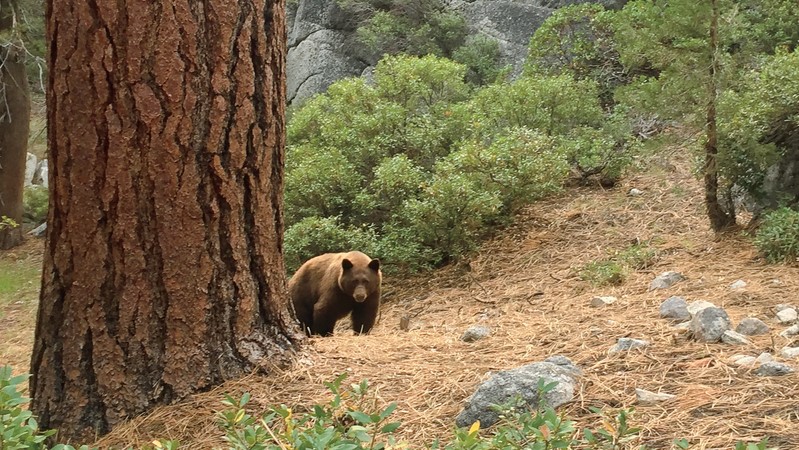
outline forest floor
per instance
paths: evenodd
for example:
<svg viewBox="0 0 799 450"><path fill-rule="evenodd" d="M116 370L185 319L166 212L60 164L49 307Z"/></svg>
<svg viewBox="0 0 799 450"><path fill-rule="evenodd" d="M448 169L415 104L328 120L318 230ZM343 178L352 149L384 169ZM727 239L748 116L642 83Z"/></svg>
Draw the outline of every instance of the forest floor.
<svg viewBox="0 0 799 450"><path fill-rule="evenodd" d="M778 377L760 377L727 361L734 354L776 353L790 341L778 335L785 327L775 323L773 307L797 301L799 274L795 267L765 264L742 229L717 236L710 231L704 211L702 187L684 161L684 150L650 159L613 189L580 187L524 209L513 224L496 234L467 262L410 279L386 277L381 318L370 336L352 336L343 320L332 338L311 338L291 369L239 379L175 405L165 406L121 426L96 444L102 446L144 445L156 438L179 439L182 448L197 449L225 446L215 417L225 393L251 392L254 413L282 403L299 410L330 398L325 383L346 371L349 383L367 379L379 405L399 404L392 418L403 423L394 435L420 449L439 438L446 443L453 435L454 419L476 387L493 373L559 355L567 356L584 371L573 401L560 408L581 427L600 427L603 419L588 409L595 406L609 412L635 407L631 423L641 428L640 438L630 444L646 444L653 449L669 449L674 438L688 439L692 449L732 449L736 441L756 441L768 436L772 448L799 449L799 373ZM726 309L735 325L747 316L759 317L772 327L769 335L753 337L751 346L697 343L658 315L660 302L673 295L712 302ZM35 312L35 286L21 286L18 300L9 301L0 284L0 330L12 346L0 349L0 362L26 368L30 350ZM630 252L631 248L652 250L643 269L632 269L620 285L601 287L580 279L581 270L592 263ZM0 254L0 275L8 263L27 267L41 263L41 241L30 241L20 252ZM668 289L648 291L649 283L658 273L679 270L687 279ZM647 339L652 345L642 350L608 354L608 349L621 337ZM650 405L636 403L635 388L677 395L674 399ZM477 324L491 327L491 336L470 344L458 339L467 328ZM618 301L599 310L590 306L591 298L601 295L618 297ZM744 289L732 290L729 285L740 278L748 284ZM410 316L410 330L400 330L401 317ZM627 195L632 187L644 192L639 196Z"/></svg>

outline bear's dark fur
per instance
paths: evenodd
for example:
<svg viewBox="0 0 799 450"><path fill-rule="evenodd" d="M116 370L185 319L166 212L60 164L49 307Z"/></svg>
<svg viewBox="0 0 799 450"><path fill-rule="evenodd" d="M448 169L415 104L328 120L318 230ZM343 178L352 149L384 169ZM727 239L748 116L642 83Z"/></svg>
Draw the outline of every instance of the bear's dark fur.
<svg viewBox="0 0 799 450"><path fill-rule="evenodd" d="M289 281L288 288L296 317L306 334L327 336L332 335L336 322L351 313L353 330L358 334L367 333L372 329L377 318L380 302L382 276L379 259L372 259L364 253L354 251L346 253L330 253L317 256L305 262L292 277Z"/></svg>

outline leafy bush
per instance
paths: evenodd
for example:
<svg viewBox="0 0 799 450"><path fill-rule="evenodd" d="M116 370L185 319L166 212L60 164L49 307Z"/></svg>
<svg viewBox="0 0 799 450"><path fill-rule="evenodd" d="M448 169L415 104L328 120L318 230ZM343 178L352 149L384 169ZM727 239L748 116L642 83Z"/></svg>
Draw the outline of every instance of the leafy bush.
<svg viewBox="0 0 799 450"><path fill-rule="evenodd" d="M511 66L501 67L500 62L501 55L498 41L484 34L478 34L467 38L465 44L456 50L452 56L453 60L464 65L467 69L465 80L473 86L482 86L494 83L507 75Z"/></svg>
<svg viewBox="0 0 799 450"><path fill-rule="evenodd" d="M536 130L544 134L566 136L573 129L583 126L600 126L603 119L603 112L598 101L596 84L590 80L574 80L571 75L558 75L556 76L524 76L514 82L489 86L477 92L472 102L472 113L475 117L479 133L492 135L512 127L524 127Z"/></svg>
<svg viewBox="0 0 799 450"><path fill-rule="evenodd" d="M452 173L436 173L431 182L425 187L423 195L418 199L413 198L406 201L402 208L402 220L406 221L407 228L418 237L421 243L432 250L436 256L434 263L448 262L475 249L478 239L487 232L487 223L498 214L501 203L498 193L486 190L464 174Z"/></svg>
<svg viewBox="0 0 799 450"><path fill-rule="evenodd" d="M525 73L552 75L570 73L578 79L591 79L597 83L603 106L608 107L613 104L613 94L616 87L630 81L631 76L621 63L615 43L612 17L614 13L606 10L599 4L589 3L563 7L556 10L535 32L530 42L528 57L525 64Z"/></svg>
<svg viewBox="0 0 799 450"><path fill-rule="evenodd" d="M497 192L505 210L513 213L523 206L559 190L568 173L568 165L562 153L555 145L555 140L538 132L525 128L520 127L511 129L488 144L478 140L469 141L459 150L451 154L445 161L447 173L461 173L473 183L488 191Z"/></svg>
<svg viewBox="0 0 799 450"><path fill-rule="evenodd" d="M375 60L385 54L392 54L404 53L412 55L421 55L432 54L444 56L450 56L454 50L461 45L468 32L465 20L461 15L446 7L442 0L338 0L338 4L354 19L357 37L366 50L361 52L366 58Z"/></svg>
<svg viewBox="0 0 799 450"><path fill-rule="evenodd" d="M23 205L24 211L23 216L25 220L38 224L44 222L47 218L49 202L49 193L47 188L39 185L32 185L25 187L23 194Z"/></svg>
<svg viewBox="0 0 799 450"><path fill-rule="evenodd" d="M295 272L302 263L313 257L324 253L335 252L345 252L353 250L358 250L368 254L374 254L374 249L376 245L374 231L368 228L357 228L352 226L346 227L341 225L340 221L334 217L323 217L311 216L301 220L287 229L284 236L284 259L288 272Z"/></svg>
<svg viewBox="0 0 799 450"><path fill-rule="evenodd" d="M285 174L285 188L286 222L290 226L307 217L317 216L321 217L338 216L350 218L355 216L355 200L363 185L365 179L356 169L354 164L349 161L342 150L330 148L319 148L301 155L301 151L310 147L295 148L289 149L289 157L293 160Z"/></svg>
<svg viewBox="0 0 799 450"><path fill-rule="evenodd" d="M769 262L796 261L799 256L799 211L784 207L764 215L763 220L756 234L754 242L756 246L763 254Z"/></svg>

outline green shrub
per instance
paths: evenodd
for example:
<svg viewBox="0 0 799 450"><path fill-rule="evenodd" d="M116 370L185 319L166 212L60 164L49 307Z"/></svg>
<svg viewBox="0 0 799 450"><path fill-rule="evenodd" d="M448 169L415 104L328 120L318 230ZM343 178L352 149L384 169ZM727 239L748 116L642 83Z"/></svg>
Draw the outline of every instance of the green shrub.
<svg viewBox="0 0 799 450"><path fill-rule="evenodd" d="M754 242L756 246L769 262L795 262L799 256L799 211L784 207L763 215L763 220L757 231Z"/></svg>
<svg viewBox="0 0 799 450"><path fill-rule="evenodd" d="M494 83L506 76L510 68L509 66L501 67L500 62L501 55L498 41L484 34L478 34L467 38L465 44L456 50L452 55L453 60L464 65L467 69L465 80L473 86L482 86Z"/></svg>
<svg viewBox="0 0 799 450"><path fill-rule="evenodd" d="M489 143L479 140L470 140L458 151L451 154L444 162L448 167L446 171L452 173L461 172L474 184L488 191L497 192L505 210L510 213L515 213L519 207L529 204L559 190L568 173L569 168L565 158L555 145L555 140L538 132L525 128L512 128Z"/></svg>
<svg viewBox="0 0 799 450"><path fill-rule="evenodd" d="M579 79L592 79L598 84L602 104L607 107L613 103L613 92L617 86L629 82L630 75L621 63L614 37L612 17L614 12L604 10L602 5L589 3L569 6L557 9L535 32L529 44L529 52L525 65L525 73L553 75L568 73Z"/></svg>
<svg viewBox="0 0 799 450"><path fill-rule="evenodd" d="M487 86L476 93L472 101L473 115L480 134L495 135L510 127L524 127L536 130L547 135L567 136L575 128L588 126L597 127L601 125L604 117L598 101L596 83L590 80L574 80L570 74L556 76L524 76L513 82Z"/></svg>
<svg viewBox="0 0 799 450"><path fill-rule="evenodd" d="M408 227L426 247L430 248L435 255L434 264L449 261L474 250L479 238L488 232L488 222L497 216L502 203L497 192L487 190L470 179L465 174L453 173L436 173L431 182L425 187L423 195L418 199L409 199L403 205L402 217Z"/></svg>
<svg viewBox="0 0 799 450"><path fill-rule="evenodd" d="M579 272L579 276L582 280L587 281L597 286L614 285L619 285L624 283L630 271L646 269L653 264L657 256L657 251L644 244L635 244L627 247L609 258L588 262Z"/></svg>
<svg viewBox="0 0 799 450"><path fill-rule="evenodd" d="M375 256L376 239L374 231L369 228L359 228L351 226L344 227L337 218L311 216L301 220L287 229L284 236L284 259L287 270L294 273L302 263L313 257L324 253L337 252L345 252L355 250L361 251L371 256Z"/></svg>
<svg viewBox="0 0 799 450"><path fill-rule="evenodd" d="M25 187L23 194L23 205L24 211L23 216L26 221L38 224L44 222L47 218L49 202L49 195L48 188L38 185L32 185Z"/></svg>
<svg viewBox="0 0 799 450"><path fill-rule="evenodd" d="M309 147L294 148L288 151L293 161L285 175L285 211L286 223L290 226L307 217L317 216L321 217L340 216L352 219L357 213L355 209L355 200L363 185L364 179L356 169L354 164L349 161L341 150L330 148L319 148L301 155L299 149L305 150Z"/></svg>

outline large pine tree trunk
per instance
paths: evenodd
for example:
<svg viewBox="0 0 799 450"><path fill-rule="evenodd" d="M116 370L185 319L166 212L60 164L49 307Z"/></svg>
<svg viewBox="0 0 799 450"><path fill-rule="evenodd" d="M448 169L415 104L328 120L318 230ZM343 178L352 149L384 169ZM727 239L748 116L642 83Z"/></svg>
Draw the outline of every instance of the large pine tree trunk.
<svg viewBox="0 0 799 450"><path fill-rule="evenodd" d="M108 431L114 424L143 412L155 404L169 402L249 372L257 366L285 362L299 336L288 313L282 250L282 199L285 123L285 12L282 0L227 1L223 0L190 0L106 2L75 0L48 0L46 16L49 42L48 146L51 193L42 288L32 363L31 406L43 426L60 429L60 439L88 439Z"/></svg>
<svg viewBox="0 0 799 450"><path fill-rule="evenodd" d="M23 192L30 118L30 101L24 59L24 50L12 40L10 44L0 47L0 249L10 248L22 243ZM7 37L11 35L15 19L16 0L0 0L0 33ZM14 227L3 225L1 220L4 216L14 221L18 225Z"/></svg>

